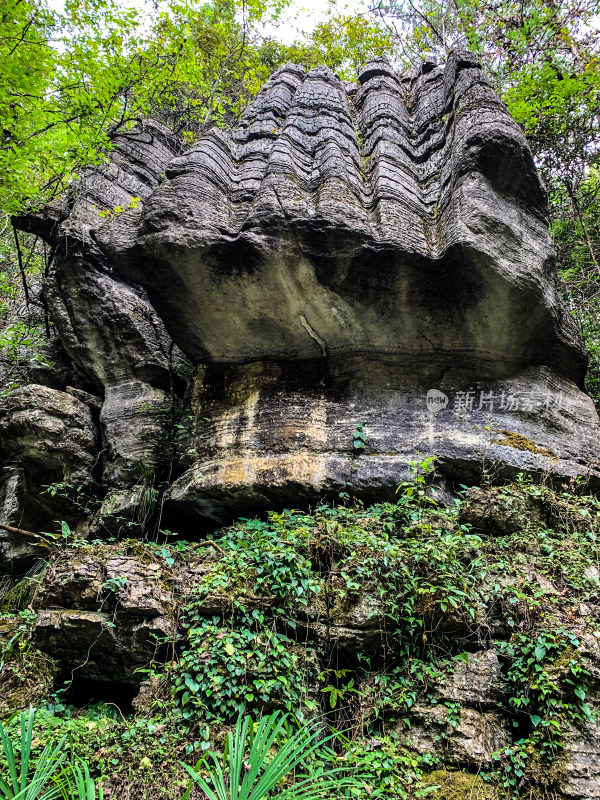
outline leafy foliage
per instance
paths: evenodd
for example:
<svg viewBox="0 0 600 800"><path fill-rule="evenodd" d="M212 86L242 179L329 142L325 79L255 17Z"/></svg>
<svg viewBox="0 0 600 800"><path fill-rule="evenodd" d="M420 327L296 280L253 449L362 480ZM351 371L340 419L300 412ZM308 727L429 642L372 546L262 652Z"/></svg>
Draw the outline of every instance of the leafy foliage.
<svg viewBox="0 0 600 800"><path fill-rule="evenodd" d="M312 514L291 510L270 514L268 520L243 520L224 530L208 556L207 543L151 544L132 541L101 545L80 541L69 545L96 557L113 558L117 554L163 564L166 577L193 566L200 579L178 615L180 638L169 642L167 662L149 667L154 699L139 716L124 720L105 709L78 711L58 703L38 716L43 727L36 752L67 733L73 749L111 790L141 782L136 796L180 799L186 788L180 761L211 749L215 756L201 760L195 772L216 791L210 777L219 762L225 778L230 749L221 757L231 725L242 725L247 709L259 720L279 709L295 713L301 727L315 713L339 731L325 750L313 753L298 773L315 775L331 766L361 776L361 785L338 790L342 797L420 797L447 783L440 770L444 743L462 723L461 701L443 700L438 750L418 753L408 747L414 716L440 708L439 687L452 683L452 673L472 656L462 648L487 644L502 660L502 713L514 724L514 744L499 749L485 775L489 788L516 797L525 790L561 785L560 760L566 734L589 723L594 711L588 699L591 672L584 640L596 626L571 612L584 599L592 604L600 595L599 502L577 482L560 491L521 475L507 485L469 489L452 507L440 507L431 493L435 464L427 459L413 465L414 480L400 484L397 501L364 508L360 504L318 507ZM353 652L333 638L320 636L310 620L321 620L330 631L350 623L357 612L378 638L372 646ZM502 520L511 519L506 533L473 532L468 521L472 500L483 495ZM102 586L109 605L123 582L116 576ZM169 776L169 786L158 796L151 770ZM18 641L27 648L28 626L24 625ZM189 798L203 790L195 782ZM278 789L296 785L290 777Z"/></svg>
<svg viewBox="0 0 600 800"><path fill-rule="evenodd" d="M174 671L174 688L184 710L184 718L190 718L200 711L202 718L223 721L230 719L247 708L254 713L279 702L289 709L300 706L305 692L305 674L304 653L285 635L274 630L273 614L266 615L257 609L248 612L242 605L223 624L218 617L206 619L192 607L187 608L185 627L190 626L187 631L186 646Z"/></svg>
<svg viewBox="0 0 600 800"><path fill-rule="evenodd" d="M368 509L321 506L313 516L291 511L271 514L268 522L248 519L228 530L217 543L225 554L196 588L194 599L184 608L183 625L186 632L178 663L173 668L173 688L186 718L227 720L247 707L255 715L276 704L289 710L315 706L308 687L315 682L314 650L308 643L300 648L292 638L297 631L303 608L312 605L334 615L358 600L365 586L376 587L390 634L390 657L403 663L394 670L397 708L401 692L404 712L414 701L419 680L433 667L427 645L429 633L448 610L474 624L481 604L474 585L482 565L478 559L464 559L464 554L480 544L480 539L461 526L456 533L438 525L444 518L428 519L425 512L436 505L426 492L426 480L434 465L427 461L417 476L417 483L403 484L398 504L382 504ZM320 693L327 693L331 708L338 710L338 700L352 693L352 682L340 683L344 669ZM220 618L205 612L219 602L229 610ZM249 597L257 607L249 608Z"/></svg>
<svg viewBox="0 0 600 800"><path fill-rule="evenodd" d="M393 797L402 800L425 797L435 793L439 786L435 783L427 785L423 781L438 760L430 754L417 755L402 745L397 734L380 737L366 744L360 741L346 740L344 754L346 761L361 775L363 792L359 793L349 792L350 796L377 798Z"/></svg>
<svg viewBox="0 0 600 800"><path fill-rule="evenodd" d="M37 759L31 775L30 770L34 717L34 712L32 708L28 714L21 714L21 726L20 747L17 756L13 744L0 722L0 738L7 767L6 778L0 778L0 792L3 800L15 800L19 798L30 800L37 798L41 800L52 800L61 796L60 780L66 759L65 736L57 744L47 745Z"/></svg>
<svg viewBox="0 0 600 800"><path fill-rule="evenodd" d="M59 194L82 165L102 162L115 132L132 126L139 117L153 113L191 141L210 122L224 119L238 112L266 79L270 67L262 65L257 26L267 18L275 19L286 3L282 0L267 3L262 0L217 0L200 6L190 0L174 0L159 10L142 15L134 8L123 8L112 0L92 0L84 5L68 0L64 13L49 10L42 0L10 0L5 6L0 26L0 62L3 66L0 86L0 163L4 177L0 205L5 214L19 212L25 204L38 204Z"/></svg>

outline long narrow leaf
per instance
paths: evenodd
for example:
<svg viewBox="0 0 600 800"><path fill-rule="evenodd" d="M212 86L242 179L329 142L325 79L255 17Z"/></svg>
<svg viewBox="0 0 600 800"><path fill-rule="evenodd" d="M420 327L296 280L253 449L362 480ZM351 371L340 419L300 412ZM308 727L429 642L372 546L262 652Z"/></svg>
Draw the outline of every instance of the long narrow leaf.
<svg viewBox="0 0 600 800"><path fill-rule="evenodd" d="M21 762L19 788L21 790L26 788L31 752L31 746L33 735L34 709L30 708L27 715L21 713Z"/></svg>
<svg viewBox="0 0 600 800"><path fill-rule="evenodd" d="M11 789L15 794L19 789L19 782L17 777L17 773L14 752L12 743L6 734L1 722L0 725L0 734L4 755L8 765L10 785L8 785L3 782L3 790L7 797L11 797L9 793Z"/></svg>
<svg viewBox="0 0 600 800"><path fill-rule="evenodd" d="M230 792L231 800L239 800L241 788L245 745L248 733L249 720L247 717L242 721L241 715L237 720L233 744L230 748L229 757L229 770Z"/></svg>
<svg viewBox="0 0 600 800"><path fill-rule="evenodd" d="M218 797L202 776L200 776L190 765L183 765L188 772L195 783L199 785L202 790L210 800L219 800ZM191 792L191 786L184 796L184 800L188 799Z"/></svg>
<svg viewBox="0 0 600 800"><path fill-rule="evenodd" d="M348 766L319 769L315 774L304 774L297 776L289 786L280 786L284 779L292 775L295 769L326 744L335 734L323 738L321 723L315 721L289 735L289 715L276 713L263 717L254 727L250 717L238 718L234 732L228 734L223 761L214 753L210 754L213 766L207 766L208 780L198 773L198 767L206 761L203 757L194 768L184 765L191 777L207 796L208 800L301 800L321 800L332 795L344 787L360 787L360 782L357 774L348 774ZM221 763L227 763L229 775L229 787ZM191 785L182 799L187 800L191 792ZM249 767L244 763L247 748ZM287 733L287 737L282 742L282 732ZM278 745L277 751L273 754L274 745Z"/></svg>
<svg viewBox="0 0 600 800"><path fill-rule="evenodd" d="M255 788L256 795L251 800L260 800L268 794L285 776L291 772L310 755L324 743L316 738L321 734L319 727L313 725L313 729L307 731L299 730L292 738L287 740L269 765L269 769L263 773Z"/></svg>
<svg viewBox="0 0 600 800"><path fill-rule="evenodd" d="M20 712L20 752L17 760L12 742L0 722L0 739L8 770L8 782L0 778L0 800L57 800L63 792L63 784L60 778L62 767L66 757L64 750L65 736L59 742L47 745L36 759L34 769L32 769L32 747L35 712L31 707L28 712Z"/></svg>
<svg viewBox="0 0 600 800"><path fill-rule="evenodd" d="M244 779L244 791L239 800L248 800L251 792L253 800L261 797L260 790L254 785L261 771L266 769L268 756L280 733L285 720L285 715L279 719L279 712L262 718L259 723L253 741L249 756L250 768Z"/></svg>
<svg viewBox="0 0 600 800"><path fill-rule="evenodd" d="M67 786L70 794L66 796L72 800L103 800L103 791L101 787L96 787L95 781L91 778L88 766L85 762L81 761L79 763L71 765L70 773L67 777ZM96 797L96 790L99 792Z"/></svg>

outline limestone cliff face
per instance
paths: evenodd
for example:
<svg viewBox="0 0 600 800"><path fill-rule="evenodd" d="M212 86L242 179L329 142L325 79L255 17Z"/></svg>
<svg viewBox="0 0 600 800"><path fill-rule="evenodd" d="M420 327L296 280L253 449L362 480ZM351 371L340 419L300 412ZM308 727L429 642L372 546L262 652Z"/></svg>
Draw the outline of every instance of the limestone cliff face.
<svg viewBox="0 0 600 800"><path fill-rule="evenodd" d="M563 485L580 474L600 489L600 424L590 398L580 389L586 362L581 342L557 294L544 194L525 140L469 53L453 53L443 69L431 64L401 78L382 60L367 64L356 86L344 84L329 70L285 66L273 76L233 130L213 129L190 149L152 120L116 138L110 164L87 171L59 206L16 221L52 244L52 265L43 288L52 324L46 354L56 368L32 368L30 381L0 403L0 524L0 560L22 573L42 546L20 531L56 531L60 519L81 535L71 547L52 549L47 564L15 587L14 611L27 606L33 615L27 635L32 661L23 674L13 670L0 710L27 705L70 676L72 692L84 703L87 689L133 697L149 662L171 660L188 635L179 614L215 571L222 580L196 607L201 619L218 618L214 641L221 642L238 606L262 610L271 629L283 629L306 672L349 666L361 697L406 659L406 641L431 666L428 653L451 657L441 673L424 671L407 706L381 714L382 732L393 732L418 756L432 753L442 767L430 781L492 798L477 773L496 769L497 755L541 721L541 711L523 715L510 699L532 690L510 674L510 642L521 641L525 656L540 636L559 636L546 661L564 713L561 749L541 784L563 798L599 797L600 674L597 499L576 502ZM251 521L218 540L168 548L129 538L167 527L191 541L210 525L274 508L297 508L342 494L372 501L393 498L412 461L436 457L439 499L450 499L457 484L521 473L545 473L558 490L520 480L509 487L476 489L442 512L405 487L399 504L274 514L268 524ZM310 599L280 608L282 546L296 587L296 568L310 570ZM259 561L234 561L240 540L257 547ZM0 640L12 642L23 621L17 616L0 626ZM323 690L306 679L314 708L323 703ZM148 680L135 701L139 709L153 689ZM267 553L275 571L267 581L261 560ZM260 526L274 539L263 554ZM199 670L212 663L207 650L196 660Z"/></svg>
<svg viewBox="0 0 600 800"><path fill-rule="evenodd" d="M499 471L547 471L562 477L584 474L599 485L599 422L591 400L580 390L586 359L573 323L556 293L552 245L547 232L545 195L524 138L469 53L454 52L443 69L425 62L421 70L399 77L384 60L368 63L356 86L343 83L326 67L307 72L293 64L276 71L233 131L214 128L189 150L151 121L117 140L110 166L89 171L61 208L19 223L54 242L56 256L45 289L54 325L66 353L77 367L81 385L70 388L100 397L94 424L101 433L95 475L106 497L103 514L133 514L139 499L140 465L171 486L160 507L174 526L202 520L222 522L237 514L283 504L298 504L343 491L374 500L391 495L417 453L438 456L442 476L451 481L476 477L484 464L497 463ZM4 436L2 465L23 466ZM12 504L4 516L16 522Z"/></svg>

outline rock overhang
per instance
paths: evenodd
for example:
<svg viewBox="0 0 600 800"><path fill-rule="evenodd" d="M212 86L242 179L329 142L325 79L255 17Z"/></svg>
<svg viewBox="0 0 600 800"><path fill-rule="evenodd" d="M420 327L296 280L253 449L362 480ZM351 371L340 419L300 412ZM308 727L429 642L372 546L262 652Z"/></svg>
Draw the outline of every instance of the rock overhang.
<svg viewBox="0 0 600 800"><path fill-rule="evenodd" d="M580 384L585 370L585 356L570 316L563 312L551 278L553 253L545 222L545 195L523 135L489 85L472 54L456 52L444 68L430 66L401 80L386 61L371 62L361 73L357 95L349 94L340 79L325 67L306 72L293 64L279 69L248 108L234 132L215 128L165 169L166 177L136 214L120 215L96 229L96 239L124 275L145 285L174 339L195 362L243 363L254 360L299 360L363 352L371 357L428 358L436 354L497 364L499 374L517 366L547 365Z"/></svg>
<svg viewBox="0 0 600 800"><path fill-rule="evenodd" d="M100 514L135 514L140 468L171 484L160 507L164 525L187 531L272 507L304 505L345 492L369 500L393 498L398 481L409 477L409 462L434 454L444 477L457 483L476 480L492 461L497 474L547 473L561 480L581 474L600 486L599 421L590 398L581 391L586 362L583 345L556 288L554 253L548 233L545 193L523 135L485 79L473 54L454 52L442 68L429 63L402 77L381 59L367 65L356 85L344 84L331 70L286 65L273 75L233 129L213 128L188 149L159 124L147 120L138 130L118 135L109 166L90 170L62 208L41 221L23 220L54 239L57 258L46 283L50 312L68 356L101 388L102 476L108 494ZM357 425L365 432L364 448L354 446Z"/></svg>

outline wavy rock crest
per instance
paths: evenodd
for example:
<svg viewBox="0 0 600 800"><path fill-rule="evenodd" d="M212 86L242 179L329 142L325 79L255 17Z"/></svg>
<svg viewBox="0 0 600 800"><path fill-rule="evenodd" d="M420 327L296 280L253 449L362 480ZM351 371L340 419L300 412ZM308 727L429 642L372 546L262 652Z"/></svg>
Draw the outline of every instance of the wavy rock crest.
<svg viewBox="0 0 600 800"><path fill-rule="evenodd" d="M151 196L138 217L122 215L98 232L97 239L123 273L145 285L175 338L193 360L232 363L269 359L291 360L363 354L367 357L389 356L411 362L438 363L440 350L455 363L472 365L474 358L493 373L538 361L581 381L585 361L573 327L557 300L551 275L554 258L546 229L545 196L523 136L468 53L454 53L445 69L426 67L417 74L399 78L386 62L373 62L361 73L358 89L348 88L327 68L305 71L294 65L279 69L247 110L236 131L212 130L194 148L169 163L165 180Z"/></svg>

